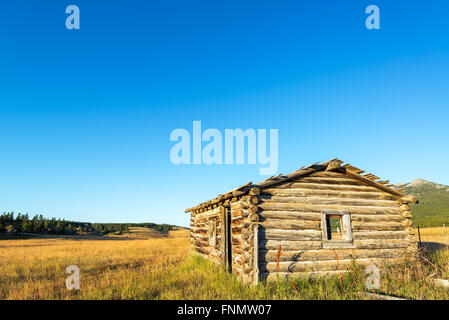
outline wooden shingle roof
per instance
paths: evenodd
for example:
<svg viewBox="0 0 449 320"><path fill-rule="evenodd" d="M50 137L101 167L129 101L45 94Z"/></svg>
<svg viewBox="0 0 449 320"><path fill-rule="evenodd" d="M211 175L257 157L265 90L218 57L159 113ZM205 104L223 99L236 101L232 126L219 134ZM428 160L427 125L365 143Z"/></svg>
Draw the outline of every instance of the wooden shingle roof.
<svg viewBox="0 0 449 320"><path fill-rule="evenodd" d="M242 196L248 194L258 194L262 189L286 182L293 179L308 175L315 172L324 171L334 171L344 173L350 177L395 196L399 200L403 203L415 203L418 201L416 197L412 196L408 196L402 193L402 189L393 188L393 185L389 184L389 180L379 180L380 178L375 175L370 173L364 174L364 171L356 167L349 164L342 165L343 161L337 159L333 159L326 162L320 163L315 163L309 166L301 168L287 175L280 174L269 178L256 184L250 182L230 191L219 195L213 199L199 204L193 207L186 209L185 212L189 212L215 205L219 204L229 199Z"/></svg>

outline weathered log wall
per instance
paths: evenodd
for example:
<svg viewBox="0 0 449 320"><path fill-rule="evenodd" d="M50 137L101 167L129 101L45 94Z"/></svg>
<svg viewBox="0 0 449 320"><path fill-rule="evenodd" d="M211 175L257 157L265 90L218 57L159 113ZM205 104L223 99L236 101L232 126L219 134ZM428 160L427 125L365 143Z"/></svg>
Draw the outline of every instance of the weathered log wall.
<svg viewBox="0 0 449 320"><path fill-rule="evenodd" d="M259 275L257 259L257 235L258 228L257 224L259 217L257 213L258 209L257 204L258 202L257 191L252 191L250 195L241 197L239 201L231 203L231 235L232 267L232 272L240 276L245 283L253 282L257 281Z"/></svg>
<svg viewBox="0 0 449 320"><path fill-rule="evenodd" d="M191 248L197 253L209 259L218 264L222 264L224 257L224 208L221 206L210 210L199 213L192 213L191 217L190 234ZM215 233L215 242L210 243L211 232ZM211 230L211 226L213 226L212 232Z"/></svg>
<svg viewBox="0 0 449 320"><path fill-rule="evenodd" d="M259 231L258 252L259 266L262 277L269 279L288 275L326 272L335 272L339 268L343 269L353 261L366 265L376 263L384 259L395 262L416 252L417 248L412 226L410 208L396 197L342 173L328 171L314 172L308 176L264 189L259 196ZM321 227L322 210L333 210L350 211L353 244L323 246L323 237Z"/></svg>

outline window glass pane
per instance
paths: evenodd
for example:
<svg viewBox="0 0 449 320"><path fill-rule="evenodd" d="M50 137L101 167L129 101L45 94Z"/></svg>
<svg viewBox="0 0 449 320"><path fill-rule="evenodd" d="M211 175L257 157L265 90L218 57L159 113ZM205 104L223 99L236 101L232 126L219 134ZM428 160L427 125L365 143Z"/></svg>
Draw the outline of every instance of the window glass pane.
<svg viewBox="0 0 449 320"><path fill-rule="evenodd" d="M344 232L342 227L343 225L342 220L342 216L338 215L334 216L331 215L327 216L327 228L328 240L343 240L344 238L343 236Z"/></svg>

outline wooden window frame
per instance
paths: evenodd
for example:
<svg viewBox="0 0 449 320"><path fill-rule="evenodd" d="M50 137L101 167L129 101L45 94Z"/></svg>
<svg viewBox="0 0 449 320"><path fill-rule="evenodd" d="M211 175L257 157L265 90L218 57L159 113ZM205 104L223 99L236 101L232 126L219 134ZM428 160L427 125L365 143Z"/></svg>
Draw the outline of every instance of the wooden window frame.
<svg viewBox="0 0 449 320"><path fill-rule="evenodd" d="M322 230L322 234L323 248L347 248L354 247L350 211L346 210L322 210L321 226ZM341 216L342 225L343 239L339 240L328 240L327 216Z"/></svg>

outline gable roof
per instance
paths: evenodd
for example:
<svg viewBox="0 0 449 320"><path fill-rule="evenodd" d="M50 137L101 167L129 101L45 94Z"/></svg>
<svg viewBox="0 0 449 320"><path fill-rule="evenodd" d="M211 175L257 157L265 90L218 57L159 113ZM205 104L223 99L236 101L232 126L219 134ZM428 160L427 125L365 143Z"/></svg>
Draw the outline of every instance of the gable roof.
<svg viewBox="0 0 449 320"><path fill-rule="evenodd" d="M388 180L379 180L380 178L373 174L369 173L361 175L364 171L349 164L342 165L343 161L337 159L333 159L326 162L320 163L315 163L306 167L303 167L289 174L285 175L280 174L269 178L256 184L250 182L237 188L223 194L218 195L216 198L199 204L191 208L186 209L185 212L189 212L224 202L225 200L245 195L252 192L253 189L262 189L289 181L293 179L309 175L315 172L324 171L333 171L342 173L373 187L390 194L397 198L401 203L417 203L418 201L416 197L412 196L408 196L402 193L403 189L395 189L391 183L390 185Z"/></svg>

